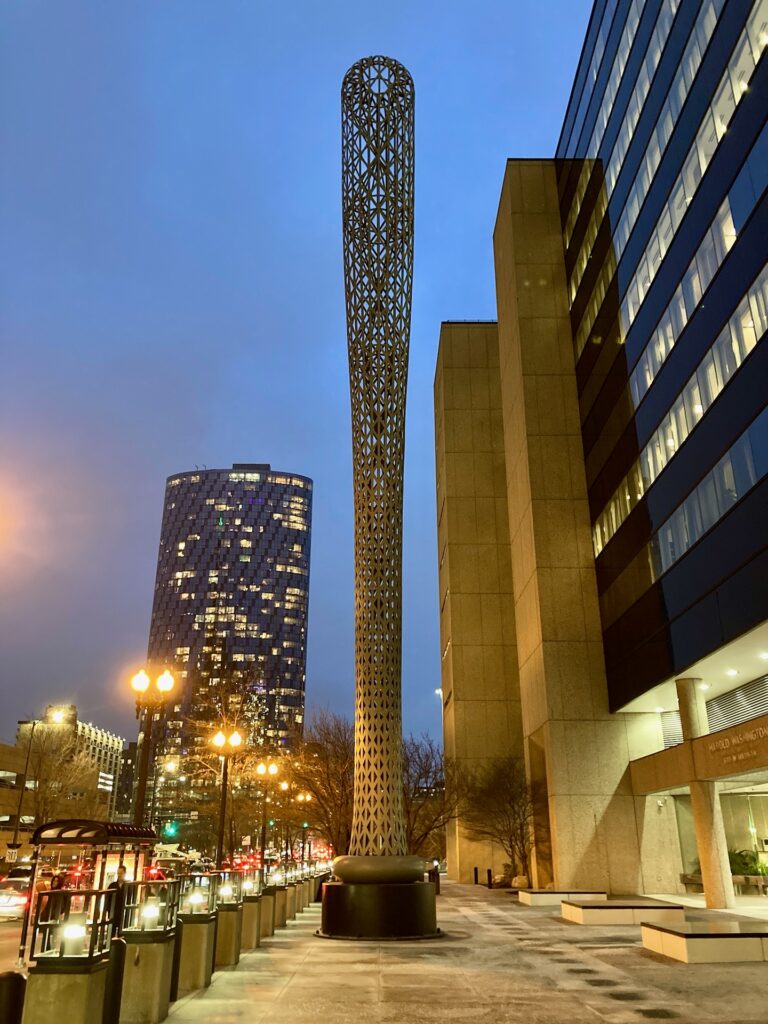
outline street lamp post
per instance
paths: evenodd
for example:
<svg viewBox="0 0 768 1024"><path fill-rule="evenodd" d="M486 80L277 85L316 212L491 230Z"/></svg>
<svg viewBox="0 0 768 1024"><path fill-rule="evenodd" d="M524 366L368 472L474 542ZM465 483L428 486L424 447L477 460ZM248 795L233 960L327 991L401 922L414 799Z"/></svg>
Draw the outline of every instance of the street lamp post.
<svg viewBox="0 0 768 1024"><path fill-rule="evenodd" d="M153 720L155 707L162 707L169 698L175 684L174 676L166 668L155 681L155 691L150 690L151 681L147 672L142 670L135 674L131 680L131 687L136 695L137 717L143 713L142 727L140 736L141 746L138 777L133 810L133 825L139 827L143 826L145 809Z"/></svg>
<svg viewBox="0 0 768 1024"><path fill-rule="evenodd" d="M212 737L211 742L218 752L222 759L221 793L216 854L216 867L220 871L223 859L224 837L228 788L228 773L229 759L240 747L242 743L242 735L235 729L228 736L220 730Z"/></svg>
<svg viewBox="0 0 768 1024"><path fill-rule="evenodd" d="M262 814L260 838L260 846L261 860L259 884L262 889L266 879L266 840L267 818L267 807L268 783L270 778L274 778L279 772L278 765L274 762L260 762L256 768L256 772L264 781L264 792L262 804Z"/></svg>
<svg viewBox="0 0 768 1024"><path fill-rule="evenodd" d="M13 837L12 843L8 845L8 852L13 851L12 856L7 859L15 861L21 844L19 842L20 821L23 809L23 801L26 789L33 741L37 721L33 720L30 724L31 725L27 748L24 768L22 778Z"/></svg>
<svg viewBox="0 0 768 1024"><path fill-rule="evenodd" d="M301 858L301 870L305 871L306 859L305 855L306 849L307 831L309 827L309 822L305 819L302 823ZM297 795L296 799L299 803L306 804L312 801L311 793L302 792Z"/></svg>

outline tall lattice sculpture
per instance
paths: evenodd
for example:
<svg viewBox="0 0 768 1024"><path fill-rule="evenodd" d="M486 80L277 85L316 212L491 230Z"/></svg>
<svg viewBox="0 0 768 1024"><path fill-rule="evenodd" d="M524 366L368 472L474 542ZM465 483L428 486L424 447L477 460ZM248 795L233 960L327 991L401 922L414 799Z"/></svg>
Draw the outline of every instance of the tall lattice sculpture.
<svg viewBox="0 0 768 1024"><path fill-rule="evenodd" d="M342 169L344 261L352 420L355 521L356 682L355 797L351 855L403 855L406 851L402 803L401 670L402 544L404 435L413 267L414 150L414 86L409 72L394 59L377 56L358 61L345 75L342 88Z"/></svg>
<svg viewBox="0 0 768 1024"><path fill-rule="evenodd" d="M360 939L427 938L437 936L435 886L424 881L424 862L419 856L407 856L402 799L401 674L403 469L405 416L413 263L414 146L414 86L408 71L391 58L376 56L358 61L345 75L342 91L343 238L352 422L355 519L356 701L354 816L350 853L334 859L334 880L323 885L322 936Z"/></svg>

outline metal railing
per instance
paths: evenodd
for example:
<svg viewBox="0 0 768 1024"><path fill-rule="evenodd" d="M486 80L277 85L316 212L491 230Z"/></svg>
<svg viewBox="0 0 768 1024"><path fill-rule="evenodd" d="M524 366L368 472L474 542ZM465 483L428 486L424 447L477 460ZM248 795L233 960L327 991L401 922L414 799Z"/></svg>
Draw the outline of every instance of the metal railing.
<svg viewBox="0 0 768 1024"><path fill-rule="evenodd" d="M217 875L219 879L217 899L217 905L230 904L237 904L242 902L243 896L243 872L237 869L231 870L224 870L216 872L212 872L211 875Z"/></svg>
<svg viewBox="0 0 768 1024"><path fill-rule="evenodd" d="M62 890L38 892L33 923L30 959L35 961L57 959L63 961L75 960L97 962L108 957L114 922L116 895L116 890Z"/></svg>
<svg viewBox="0 0 768 1024"><path fill-rule="evenodd" d="M161 938L163 934L172 934L176 926L176 920L179 906L180 880L153 880L125 882L122 892L121 924L121 933L126 936L139 932L144 933L148 932Z"/></svg>
<svg viewBox="0 0 768 1024"><path fill-rule="evenodd" d="M179 913L185 915L209 915L215 912L218 901L218 891L220 879L218 873L193 873L181 877L180 882Z"/></svg>

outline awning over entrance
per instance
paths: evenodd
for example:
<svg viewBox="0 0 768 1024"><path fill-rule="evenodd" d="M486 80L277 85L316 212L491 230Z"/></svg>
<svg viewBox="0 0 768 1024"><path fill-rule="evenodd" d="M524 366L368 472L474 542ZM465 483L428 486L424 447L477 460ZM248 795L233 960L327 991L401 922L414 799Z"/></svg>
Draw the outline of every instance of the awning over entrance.
<svg viewBox="0 0 768 1024"><path fill-rule="evenodd" d="M671 790L689 785L692 779L705 780L719 780L747 773L768 769L768 714L741 724L687 741L630 762L632 786L636 796Z"/></svg>
<svg viewBox="0 0 768 1024"><path fill-rule="evenodd" d="M70 845L102 847L113 845L130 846L150 846L159 841L154 829L113 822L105 822L75 819L48 822L38 827L33 834L32 841L34 846L49 845Z"/></svg>

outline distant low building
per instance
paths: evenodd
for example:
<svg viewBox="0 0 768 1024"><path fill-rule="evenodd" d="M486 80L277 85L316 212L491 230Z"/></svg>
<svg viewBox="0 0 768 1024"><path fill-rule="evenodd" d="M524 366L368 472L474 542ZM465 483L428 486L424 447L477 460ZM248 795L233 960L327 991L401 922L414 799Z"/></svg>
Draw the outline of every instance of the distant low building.
<svg viewBox="0 0 768 1024"><path fill-rule="evenodd" d="M61 731L71 731L76 750L93 763L97 771L97 789L106 795L106 814L109 819L115 817L122 757L125 741L120 737L91 723L81 721L78 717L76 705L47 705L42 719L18 723L17 743L25 750L34 724L36 736L44 735L43 729L52 736Z"/></svg>
<svg viewBox="0 0 768 1024"><path fill-rule="evenodd" d="M0 859L6 858L8 844L12 842L18 813L25 761L25 751L21 746L0 743ZM24 794L21 809L19 838L22 843L21 854L28 852L25 845L34 822L34 807L32 790L28 788Z"/></svg>

